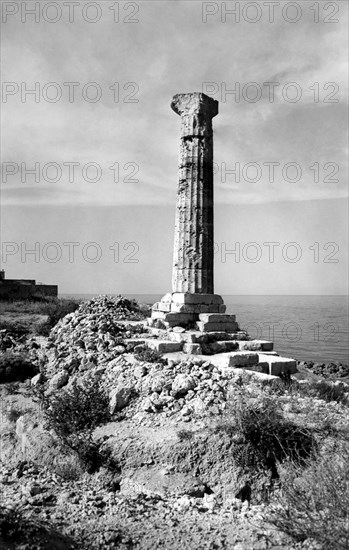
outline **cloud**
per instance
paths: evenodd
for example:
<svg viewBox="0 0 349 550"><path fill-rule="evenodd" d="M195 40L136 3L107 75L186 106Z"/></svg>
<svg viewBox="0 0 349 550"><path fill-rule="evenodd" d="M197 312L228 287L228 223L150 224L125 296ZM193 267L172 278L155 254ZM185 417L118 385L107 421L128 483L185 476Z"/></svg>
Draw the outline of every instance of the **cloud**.
<svg viewBox="0 0 349 550"><path fill-rule="evenodd" d="M345 100L347 68L344 45L348 42L345 21L346 6L341 6L340 24L313 24L309 14L297 24L288 24L280 19L273 24L263 21L259 24L222 24L219 16L202 23L200 2L145 2L140 4L139 24L114 24L106 7L102 21L90 25L80 18L74 23L63 20L54 25L44 22L23 24L14 20L4 27L3 81L26 83L28 89L39 82L40 98L37 104L30 95L23 103L19 94L8 98L3 119L3 160L32 165L38 161L42 167L49 162L79 162L79 170L87 163L94 162L101 166L104 175L99 183L88 185L79 174L72 187L65 172L59 182L22 185L19 175L12 177L8 186L4 185L3 202L22 204L40 203L113 204L174 204L177 181L177 164L179 144L179 118L168 108L172 95L179 92L201 90L203 82L215 82L217 91L212 95L220 101L220 115L214 119L215 159L218 164L278 162L282 165L296 161L307 176L294 185L280 181L272 188L264 176L257 186L243 180L234 192L225 189L216 178L216 201L258 202L291 200L295 201L345 196L347 155L342 145L346 136L345 117L347 105ZM316 161L321 165L323 180L328 172L322 167L330 162L340 166L340 184L313 185L310 168ZM241 97L239 102L223 91L232 89L239 82L241 90L246 83L257 82L264 92L260 101L252 104ZM121 181L131 172L125 166L133 163L138 166L137 183L113 185L110 166L119 163ZM42 99L44 85L55 81L62 91L62 99L55 104ZM93 104L82 97L84 85L96 81L102 90L101 100ZM298 103L287 102L282 94L285 84L295 81L303 93ZM337 83L339 103L325 103L324 99L334 90L326 85L333 82ZM280 82L274 102L270 104L268 89L263 82ZM76 82L74 103L70 103L65 82ZM118 103L110 86L118 82ZM310 89L318 82L319 102L314 102L315 89Z"/></svg>

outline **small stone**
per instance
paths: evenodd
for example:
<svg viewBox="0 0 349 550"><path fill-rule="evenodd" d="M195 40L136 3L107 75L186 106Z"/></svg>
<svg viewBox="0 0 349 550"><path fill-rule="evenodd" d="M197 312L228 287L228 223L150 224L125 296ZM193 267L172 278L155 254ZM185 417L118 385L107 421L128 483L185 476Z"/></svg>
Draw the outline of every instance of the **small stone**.
<svg viewBox="0 0 349 550"><path fill-rule="evenodd" d="M64 386L68 382L69 376L67 372L65 371L61 371L52 377L49 383L49 390L53 391L59 389Z"/></svg>
<svg viewBox="0 0 349 550"><path fill-rule="evenodd" d="M42 374L40 373L38 373L38 374L34 376L31 380L31 385L34 386L35 386L41 382L42 378Z"/></svg>
<svg viewBox="0 0 349 550"><path fill-rule="evenodd" d="M181 333L185 332L185 329L183 327L179 326L176 326L172 328L173 332L177 333Z"/></svg>
<svg viewBox="0 0 349 550"><path fill-rule="evenodd" d="M121 410L126 407L129 401L132 391L131 387L125 386L120 385L110 391L109 395L110 401L110 413L113 414L116 412Z"/></svg>
<svg viewBox="0 0 349 550"><path fill-rule="evenodd" d="M176 395L184 395L190 390L194 389L196 384L194 379L190 376L188 376L184 374L178 374L175 378L172 384L172 392Z"/></svg>

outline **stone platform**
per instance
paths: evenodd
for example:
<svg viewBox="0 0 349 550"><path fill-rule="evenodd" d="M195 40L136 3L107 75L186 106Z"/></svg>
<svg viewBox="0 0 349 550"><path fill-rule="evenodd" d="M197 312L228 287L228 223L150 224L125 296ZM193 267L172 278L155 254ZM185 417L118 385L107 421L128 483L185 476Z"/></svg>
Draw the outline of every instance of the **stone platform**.
<svg viewBox="0 0 349 550"><path fill-rule="evenodd" d="M132 339L132 343L137 345L136 351L140 351L144 346L164 354L166 358L176 357L185 360L192 356L208 361L221 369L240 368L270 376L290 375L297 372L297 364L296 360L279 356L277 352L273 350L273 342L259 339L250 339L245 331L236 330L235 332L198 330L186 330L179 326L167 329L160 329L149 326L150 334L148 338ZM151 325L154 319L149 319ZM199 321L198 324L205 321Z"/></svg>

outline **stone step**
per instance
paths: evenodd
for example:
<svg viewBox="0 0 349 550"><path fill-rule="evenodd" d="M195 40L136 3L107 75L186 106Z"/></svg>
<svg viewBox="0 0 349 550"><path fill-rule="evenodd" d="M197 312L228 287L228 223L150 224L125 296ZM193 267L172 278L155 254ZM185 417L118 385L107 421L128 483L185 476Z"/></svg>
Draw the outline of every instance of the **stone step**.
<svg viewBox="0 0 349 550"><path fill-rule="evenodd" d="M145 342L148 347L160 353L165 353L181 351L183 344L181 343L175 342L168 340L164 340L150 339Z"/></svg>
<svg viewBox="0 0 349 550"><path fill-rule="evenodd" d="M211 363L216 366L223 367L236 367L245 368L252 367L258 365L259 361L259 357L257 353L244 351L240 351L236 352L232 352L220 353L209 356L205 355L199 357L205 359Z"/></svg>
<svg viewBox="0 0 349 550"><path fill-rule="evenodd" d="M127 344L136 345L144 345L148 339L142 338L125 338L124 340L124 344L127 345Z"/></svg>
<svg viewBox="0 0 349 550"><path fill-rule="evenodd" d="M258 353L259 359L259 363L263 363L267 365L269 370L269 374L277 376L281 374L293 374L297 372L297 361L293 359L269 354Z"/></svg>
<svg viewBox="0 0 349 550"><path fill-rule="evenodd" d="M238 331L238 324L235 322L208 322L200 321L195 323L197 328L200 332L225 332L229 333Z"/></svg>
<svg viewBox="0 0 349 550"><path fill-rule="evenodd" d="M231 340L220 340L222 341L218 341L210 343L208 345L211 351L216 354L219 353L230 352L235 351L240 348L239 347L239 343L237 341Z"/></svg>
<svg viewBox="0 0 349 550"><path fill-rule="evenodd" d="M256 340L243 341L243 340L239 342L239 349L241 350L254 351L273 351L273 342L269 341L254 339Z"/></svg>
<svg viewBox="0 0 349 550"><path fill-rule="evenodd" d="M203 313L199 314L199 321L202 321L206 323L210 322L215 323L225 323L234 322L236 321L236 317L237 316L228 314L222 313Z"/></svg>

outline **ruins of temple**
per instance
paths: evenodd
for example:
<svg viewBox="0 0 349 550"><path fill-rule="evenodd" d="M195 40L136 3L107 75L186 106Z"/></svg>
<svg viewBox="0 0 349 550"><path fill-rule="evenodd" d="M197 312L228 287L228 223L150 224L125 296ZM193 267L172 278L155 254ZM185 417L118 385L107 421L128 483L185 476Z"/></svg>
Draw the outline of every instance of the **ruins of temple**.
<svg viewBox="0 0 349 550"><path fill-rule="evenodd" d="M185 354L210 355L210 362L225 366L243 368L271 375L290 374L296 372L296 360L280 357L273 349L273 343L265 340L252 340L245 331L240 330L234 314L226 314L226 307L221 296L214 293L214 196L213 173L213 139L212 120L218 113L218 102L202 93L196 92L175 95L171 104L172 109L181 117L181 126L179 172L177 195L172 281L172 291L168 293L158 302L153 305L148 323L158 338L151 341L147 340L147 345L162 352L184 352Z"/></svg>

